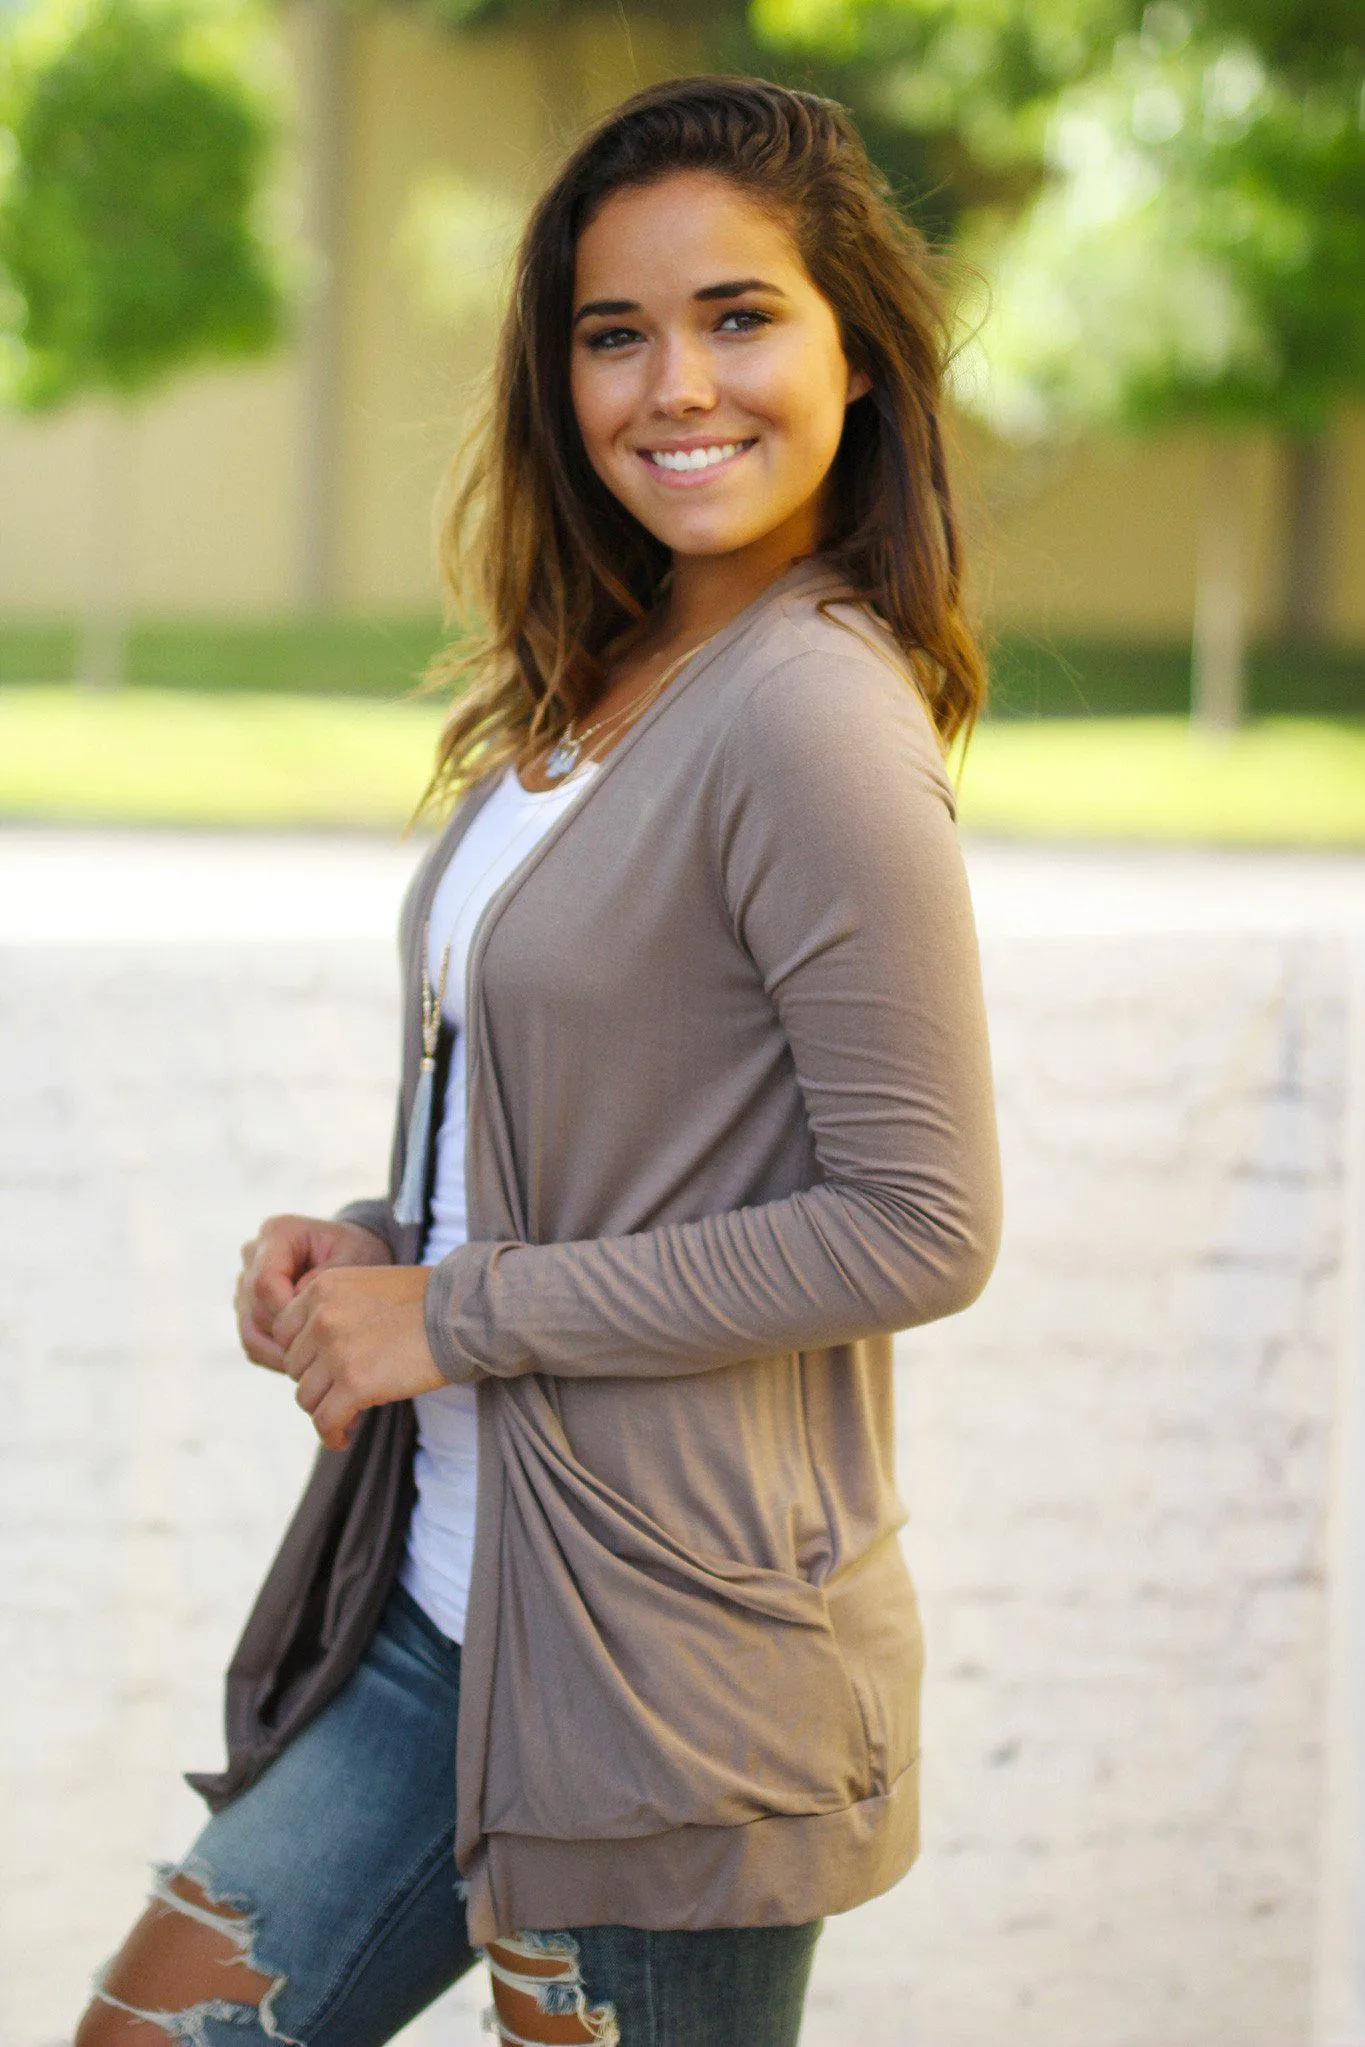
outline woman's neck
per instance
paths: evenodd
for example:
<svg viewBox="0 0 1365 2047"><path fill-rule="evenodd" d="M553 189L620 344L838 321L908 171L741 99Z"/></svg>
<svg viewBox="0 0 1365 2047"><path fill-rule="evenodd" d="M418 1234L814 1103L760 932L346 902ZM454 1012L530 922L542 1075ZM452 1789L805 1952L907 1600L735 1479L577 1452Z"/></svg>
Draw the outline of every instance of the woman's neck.
<svg viewBox="0 0 1365 2047"><path fill-rule="evenodd" d="M760 544L723 556L673 554L671 579L659 621L657 639L663 645L678 645L711 637L757 597L799 558L817 550L813 538L781 533Z"/></svg>

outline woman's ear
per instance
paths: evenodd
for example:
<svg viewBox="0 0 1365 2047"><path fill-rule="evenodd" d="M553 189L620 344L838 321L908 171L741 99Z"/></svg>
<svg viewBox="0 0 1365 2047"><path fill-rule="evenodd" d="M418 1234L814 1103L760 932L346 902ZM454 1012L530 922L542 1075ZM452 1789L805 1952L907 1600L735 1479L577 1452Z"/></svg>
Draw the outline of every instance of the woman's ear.
<svg viewBox="0 0 1365 2047"><path fill-rule="evenodd" d="M850 366L845 404L849 405L872 389L872 380L868 371Z"/></svg>

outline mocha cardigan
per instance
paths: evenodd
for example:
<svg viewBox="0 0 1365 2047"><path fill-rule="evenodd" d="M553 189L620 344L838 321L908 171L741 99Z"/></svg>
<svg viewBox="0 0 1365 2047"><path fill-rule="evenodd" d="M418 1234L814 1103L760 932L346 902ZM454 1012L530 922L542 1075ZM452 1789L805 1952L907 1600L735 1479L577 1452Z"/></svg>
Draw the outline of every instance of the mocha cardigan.
<svg viewBox="0 0 1365 2047"><path fill-rule="evenodd" d="M976 939L943 756L907 662L880 621L817 555L795 563L689 661L485 907L469 950L466 1003L468 1241L434 1267L426 1299L427 1334L442 1373L478 1386L478 1502L452 1795L471 1938L605 1922L667 1929L797 1923L854 1906L898 1880L918 1850L918 1709L922 1651L915 1597L896 1534L906 1515L894 1485L891 1332L964 1309L984 1286L997 1252L1000 1200L994 1107ZM412 1494L413 1407L406 1401L368 1412L346 1452L322 1452L228 1671L228 1768L189 1779L216 1809L240 1793L335 1693L363 1654L400 1561ZM440 873L497 777L471 787L413 877L400 924L406 1026L390 1197L341 1212L384 1236L399 1263L418 1261L422 1231L392 1217L418 1057L418 971L424 924Z"/></svg>

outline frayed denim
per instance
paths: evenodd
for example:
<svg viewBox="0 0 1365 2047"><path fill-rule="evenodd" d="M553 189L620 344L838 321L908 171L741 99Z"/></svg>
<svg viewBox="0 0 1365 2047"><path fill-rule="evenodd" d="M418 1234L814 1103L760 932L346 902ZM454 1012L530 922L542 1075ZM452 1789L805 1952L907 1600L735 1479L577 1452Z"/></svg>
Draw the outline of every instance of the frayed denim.
<svg viewBox="0 0 1365 2047"><path fill-rule="evenodd" d="M486 1957L470 1945L453 1847L455 1756L461 1654L401 1586L396 1586L367 1655L337 1698L289 1745L254 1786L209 1820L180 1863L155 1866L152 1896L224 1933L231 1952L271 1982L259 2005L210 1996L182 2010L152 2010L111 1994L100 1971L96 1995L191 2047L380 2047L480 1960L488 1962L495 2003L484 2018L489 2035L514 2047L578 2040L596 2047L796 2047L810 1966L821 1925L673 1932L614 1926L529 1932L492 1943ZM172 1889L176 1876L192 1879L210 1903L238 1915L227 1919Z"/></svg>

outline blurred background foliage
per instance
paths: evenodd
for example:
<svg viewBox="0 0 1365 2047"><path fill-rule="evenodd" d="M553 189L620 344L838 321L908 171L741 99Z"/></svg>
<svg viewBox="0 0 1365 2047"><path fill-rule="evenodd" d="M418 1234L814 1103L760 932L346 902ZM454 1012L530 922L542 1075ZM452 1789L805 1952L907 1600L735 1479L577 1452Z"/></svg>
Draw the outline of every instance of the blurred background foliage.
<svg viewBox="0 0 1365 2047"><path fill-rule="evenodd" d="M97 0L83 9L48 1L22 15L6 46L0 105L9 115L9 172L0 195L0 259L16 304L5 360L11 401L40 410L95 392L131 399L146 394L172 371L202 359L257 355L274 346L284 335L284 294L276 250L270 249L257 216L276 128L268 104L250 76L254 38L244 18L136 0Z"/></svg>
<svg viewBox="0 0 1365 2047"><path fill-rule="evenodd" d="M1206 731L1228 735L1249 718L1307 712L1339 721L1361 715L1365 660L1322 643L1326 436L1340 406L1365 395L1365 8L1356 0L697 0L687 26L704 63L826 92L847 104L898 199L945 258L961 332L950 380L955 404L1007 445L1052 451L1105 432L1144 438L1187 423L1209 437L1192 644L1138 647L994 634L992 726L1022 718L1193 714ZM197 359L269 350L307 304L308 251L276 209L275 159L290 117L274 19L256 0L26 0L0 39L0 357L10 403L50 407L98 391L125 405ZM117 568L93 563L84 640L63 623L0 626L0 675L37 685L74 665L88 679L265 691L345 687L400 696L441 636L438 620L134 623L119 614ZM490 316L504 290L521 211L494 186L444 170L412 182L393 251L416 305L446 327ZM1286 633L1277 647L1248 643L1246 437L1269 429L1282 438L1289 464ZM576 20L602 17L601 0L335 0L414 13L458 39L514 28L540 44L551 76ZM676 21L676 7L623 1L621 22ZM116 451L107 463L110 532L118 529Z"/></svg>
<svg viewBox="0 0 1365 2047"><path fill-rule="evenodd" d="M42 412L93 396L125 412L177 372L205 361L254 357L275 348L286 333L286 246L269 233L264 204L279 124L262 76L266 40L248 10L170 0L45 0L21 13L3 45L0 100L8 141L0 201L0 274L9 318L0 341L0 400ZM130 616L120 532L127 516L127 420L106 419L93 525L98 539L87 573L85 616L76 672L95 687L122 681Z"/></svg>

